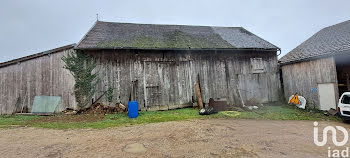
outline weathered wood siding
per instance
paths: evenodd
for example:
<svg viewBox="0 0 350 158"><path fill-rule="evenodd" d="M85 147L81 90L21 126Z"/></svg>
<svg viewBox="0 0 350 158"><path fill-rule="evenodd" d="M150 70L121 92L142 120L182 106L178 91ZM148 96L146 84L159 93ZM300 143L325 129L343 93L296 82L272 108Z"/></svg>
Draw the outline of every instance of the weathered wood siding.
<svg viewBox="0 0 350 158"><path fill-rule="evenodd" d="M76 105L74 96L73 92L74 80L72 76L68 71L63 68L64 63L62 62L61 57L69 52L74 51L71 49L67 50L50 54L36 58L10 65L0 68L0 114L10 114L14 109L18 99L17 109L18 113L21 110L22 106L27 107L31 110L33 102L34 97L38 95L57 96L62 96L62 101L59 109L64 109L67 107L73 107Z"/></svg>
<svg viewBox="0 0 350 158"><path fill-rule="evenodd" d="M324 58L308 61L297 63L282 66L282 71L284 90L285 100L287 101L290 96L296 93L306 98L307 102L307 106L314 108L319 108L320 106L319 100L318 91L312 90L318 88L318 83L333 83L337 85L337 75L336 70L336 66L333 57ZM337 86L336 86L336 96L338 93Z"/></svg>
<svg viewBox="0 0 350 158"><path fill-rule="evenodd" d="M241 105L240 92L244 103L253 102L262 103L278 101L281 97L281 89L277 63L276 52L238 51L168 51L143 50L108 50L104 51L85 51L85 53L92 55L96 60L101 81L98 85L98 91L94 97L97 98L110 87L114 88L113 95L115 98L112 103L108 103L107 96L102 97L102 103L113 105L119 98L122 103L127 103L130 97L132 89L132 81L136 81L135 96L142 110L148 109L157 110L176 108L191 105L192 98L196 99L195 86L199 73L202 93L204 102L208 104L209 98L227 98L231 105ZM253 73L251 62L251 58L262 58L262 62L264 69L264 73Z"/></svg>
<svg viewBox="0 0 350 158"><path fill-rule="evenodd" d="M108 51L85 51L84 53L90 54L96 61L100 79L94 99L97 98L110 88L113 88L113 101L109 102L106 94L100 101L107 105L115 105L116 102L120 101L126 105L132 94L139 103L140 110L163 110L177 108L191 105L193 100L197 98L195 91L195 85L199 75L203 99L204 103L208 103L209 98L227 98L231 105L241 105L241 97L247 105L249 102L260 103L272 102L280 100L281 88L277 65L277 61L276 52L240 51L166 51L144 50L112 50ZM62 96L62 101L60 111L70 106L74 108L76 104L73 91L74 85L74 79L70 73L63 68L64 63L61 59L62 56L73 51L72 49L59 52L0 68L0 114L10 114L15 107L17 100L19 100L17 107L19 111L23 105L31 110L35 95ZM254 73L252 66L252 58L262 58L261 66L265 67L262 73ZM135 85L133 95L132 92L132 81L135 81Z"/></svg>

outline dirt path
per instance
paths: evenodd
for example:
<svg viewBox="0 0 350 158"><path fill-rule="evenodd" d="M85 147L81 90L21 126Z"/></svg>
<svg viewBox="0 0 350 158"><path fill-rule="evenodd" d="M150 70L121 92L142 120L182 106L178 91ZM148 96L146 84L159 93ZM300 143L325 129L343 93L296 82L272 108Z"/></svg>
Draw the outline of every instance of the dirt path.
<svg viewBox="0 0 350 158"><path fill-rule="evenodd" d="M0 129L0 153L1 157L327 157L327 147L332 145L330 139L325 147L319 147L313 144L313 121L280 121L258 120L239 120L217 119L211 119L209 120L195 120L176 122L170 122L99 130L56 130L33 128L24 128ZM135 143L139 143L145 147L146 151L142 153L129 153L124 151L126 146ZM327 125L339 125L345 127L350 133L350 125L334 122L319 122L319 128L322 129ZM350 146L349 142L346 146Z"/></svg>

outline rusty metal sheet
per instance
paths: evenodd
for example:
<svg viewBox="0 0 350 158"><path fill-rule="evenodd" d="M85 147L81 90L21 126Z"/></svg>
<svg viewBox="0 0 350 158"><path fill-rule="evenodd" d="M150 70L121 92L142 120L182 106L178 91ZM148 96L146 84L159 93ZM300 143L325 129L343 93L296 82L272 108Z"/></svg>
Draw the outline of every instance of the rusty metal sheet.
<svg viewBox="0 0 350 158"><path fill-rule="evenodd" d="M215 98L217 99L210 98L209 101L209 106L213 107L216 111L230 111L234 109L229 105L228 106L227 99L225 98Z"/></svg>

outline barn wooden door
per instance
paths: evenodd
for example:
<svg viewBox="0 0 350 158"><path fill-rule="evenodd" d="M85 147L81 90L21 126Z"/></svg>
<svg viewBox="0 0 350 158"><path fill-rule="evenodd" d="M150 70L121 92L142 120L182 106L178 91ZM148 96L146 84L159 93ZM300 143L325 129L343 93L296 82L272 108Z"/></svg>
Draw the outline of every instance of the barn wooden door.
<svg viewBox="0 0 350 158"><path fill-rule="evenodd" d="M189 69L189 62L160 61L149 61L151 62L144 61L144 83L145 101L146 109L151 110L164 110L178 108L185 104L187 105L191 102L192 98L190 82L191 82Z"/></svg>
<svg viewBox="0 0 350 158"><path fill-rule="evenodd" d="M155 110L158 108L159 110L160 101L160 97L161 93L160 88L160 80L158 71L159 63L153 62L144 62L144 82L145 99L146 109L151 110Z"/></svg>
<svg viewBox="0 0 350 158"><path fill-rule="evenodd" d="M145 98L146 109L151 110L167 110L170 99L169 101L169 96L171 96L171 94L170 90L174 88L172 74L174 72L172 69L174 66L173 62L156 61L146 62L148 61L144 62L144 72Z"/></svg>

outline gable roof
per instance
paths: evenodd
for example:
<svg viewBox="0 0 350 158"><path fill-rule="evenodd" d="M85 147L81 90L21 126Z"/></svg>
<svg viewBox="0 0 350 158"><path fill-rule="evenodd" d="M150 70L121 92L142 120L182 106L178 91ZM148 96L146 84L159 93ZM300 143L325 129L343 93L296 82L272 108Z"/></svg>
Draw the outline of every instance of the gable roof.
<svg viewBox="0 0 350 158"><path fill-rule="evenodd" d="M327 27L321 30L308 39L288 53L279 60L281 64L285 64L303 61L320 57L329 56L342 53L350 53L350 20L338 24Z"/></svg>
<svg viewBox="0 0 350 158"><path fill-rule="evenodd" d="M262 49L279 49L279 48L259 37L241 27L222 27L200 26L174 25L139 24L108 22L97 21L95 24L77 45L75 49L243 49L247 48Z"/></svg>

